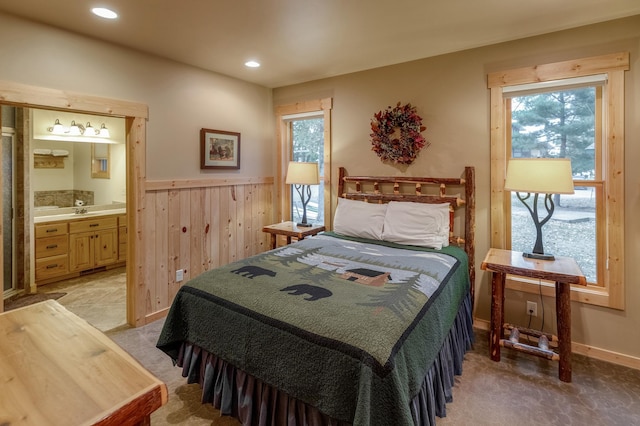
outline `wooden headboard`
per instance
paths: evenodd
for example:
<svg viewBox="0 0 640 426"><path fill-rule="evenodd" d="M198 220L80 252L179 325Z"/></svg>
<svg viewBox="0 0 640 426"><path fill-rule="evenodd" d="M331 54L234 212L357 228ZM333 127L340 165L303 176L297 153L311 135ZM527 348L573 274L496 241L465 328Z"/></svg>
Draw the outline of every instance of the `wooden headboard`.
<svg viewBox="0 0 640 426"><path fill-rule="evenodd" d="M450 243L463 247L468 256L472 301L474 296L475 279L475 167L465 167L462 177L458 178L450 178L395 176L384 177L378 176L348 176L345 168L339 167L338 193L339 197L368 202L385 203L392 201L403 201L427 203L448 203L450 207ZM464 229L462 237L454 235L454 223L455 211L464 207Z"/></svg>

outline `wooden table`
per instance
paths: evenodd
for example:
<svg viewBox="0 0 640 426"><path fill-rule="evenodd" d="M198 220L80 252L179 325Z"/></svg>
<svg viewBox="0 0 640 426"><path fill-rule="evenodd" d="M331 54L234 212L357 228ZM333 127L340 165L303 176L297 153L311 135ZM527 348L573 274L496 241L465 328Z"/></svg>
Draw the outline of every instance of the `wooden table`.
<svg viewBox="0 0 640 426"><path fill-rule="evenodd" d="M559 364L559 377L561 381L571 382L571 317L570 284L586 285L586 278L573 258L556 256L554 260L538 260L523 257L521 252L491 248L481 265L481 269L493 272L492 281L492 299L490 339L490 355L492 360L500 362L500 346L507 346L513 349L549 359L557 360ZM504 293L506 274L551 281L555 282L556 296L556 310L558 335L554 336L532 330L518 328L526 333L540 338L543 334L550 340L557 340L559 354L523 344L514 344L510 341L504 339L504 328L510 326L504 323Z"/></svg>
<svg viewBox="0 0 640 426"><path fill-rule="evenodd" d="M271 248L274 249L277 247L277 235L281 235L286 236L287 245L291 243L291 238L294 237L301 241L308 236L312 236L324 231L325 231L325 227L322 225L314 225L307 227L299 227L296 223L289 221L285 222L264 226L263 231L271 234Z"/></svg>
<svg viewBox="0 0 640 426"><path fill-rule="evenodd" d="M152 375L132 357L102 333L55 301L50 300L0 314L0 425L101 425L150 425L150 414L167 402L167 386Z"/></svg>

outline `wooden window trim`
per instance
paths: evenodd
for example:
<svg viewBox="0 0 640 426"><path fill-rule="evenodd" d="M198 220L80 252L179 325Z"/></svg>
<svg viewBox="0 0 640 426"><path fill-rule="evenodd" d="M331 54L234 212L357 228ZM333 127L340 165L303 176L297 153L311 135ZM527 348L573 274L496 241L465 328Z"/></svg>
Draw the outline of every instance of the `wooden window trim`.
<svg viewBox="0 0 640 426"><path fill-rule="evenodd" d="M605 244L607 266L603 272L604 282L602 286L589 285L585 288L572 288L571 297L575 301L624 310L624 97L624 71L629 70L629 52L621 52L612 54L488 73L488 86L490 90L491 140L491 206L490 211L491 247L507 248L507 232L504 224L508 222L509 212L506 208L504 185L508 155L506 139L511 127L507 117L503 88L507 86L600 74L607 74L607 83L603 93L604 117L603 142L606 146L606 166L602 170L605 183L604 208L605 225L598 228L605 230L606 235L598 236ZM509 277L507 281L507 288L527 292L540 292L547 296L555 296L553 284L543 283L540 290L537 283ZM605 158L597 166L604 165Z"/></svg>
<svg viewBox="0 0 640 426"><path fill-rule="evenodd" d="M291 115L318 112L318 116L322 115L324 120L324 218L325 229L332 229L331 199L331 120L332 98L324 98L291 104L275 106L276 123L277 155L277 168L275 184L276 206L276 221L290 220L289 206L291 202L289 191L285 190L285 181L288 162L292 158L291 145L291 127L286 117Z"/></svg>

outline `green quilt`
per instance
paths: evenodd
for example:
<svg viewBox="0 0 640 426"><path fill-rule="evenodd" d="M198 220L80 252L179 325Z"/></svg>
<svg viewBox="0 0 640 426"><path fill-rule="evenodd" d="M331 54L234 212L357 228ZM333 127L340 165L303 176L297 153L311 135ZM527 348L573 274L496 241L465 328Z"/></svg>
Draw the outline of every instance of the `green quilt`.
<svg viewBox="0 0 640 426"><path fill-rule="evenodd" d="M427 371L435 359L469 289L469 282L466 253L457 247L435 250L341 237L329 232L204 273L190 281L180 289L173 303L157 345L175 360L183 341L197 345L252 375L302 401L315 406L331 417L358 425L381 424L398 425L413 424L408 404L417 393Z"/></svg>

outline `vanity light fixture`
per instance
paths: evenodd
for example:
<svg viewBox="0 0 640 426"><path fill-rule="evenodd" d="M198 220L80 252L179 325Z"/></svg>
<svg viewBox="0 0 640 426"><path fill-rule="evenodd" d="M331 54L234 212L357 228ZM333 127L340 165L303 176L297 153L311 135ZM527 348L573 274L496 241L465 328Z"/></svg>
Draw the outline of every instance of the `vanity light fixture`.
<svg viewBox="0 0 640 426"><path fill-rule="evenodd" d="M75 120L71 121L70 128L65 128L57 118L53 126L46 129L48 131L56 135L78 137L76 136L110 138L110 133L104 122L98 130L89 123L88 121L86 127L80 124L76 124Z"/></svg>

